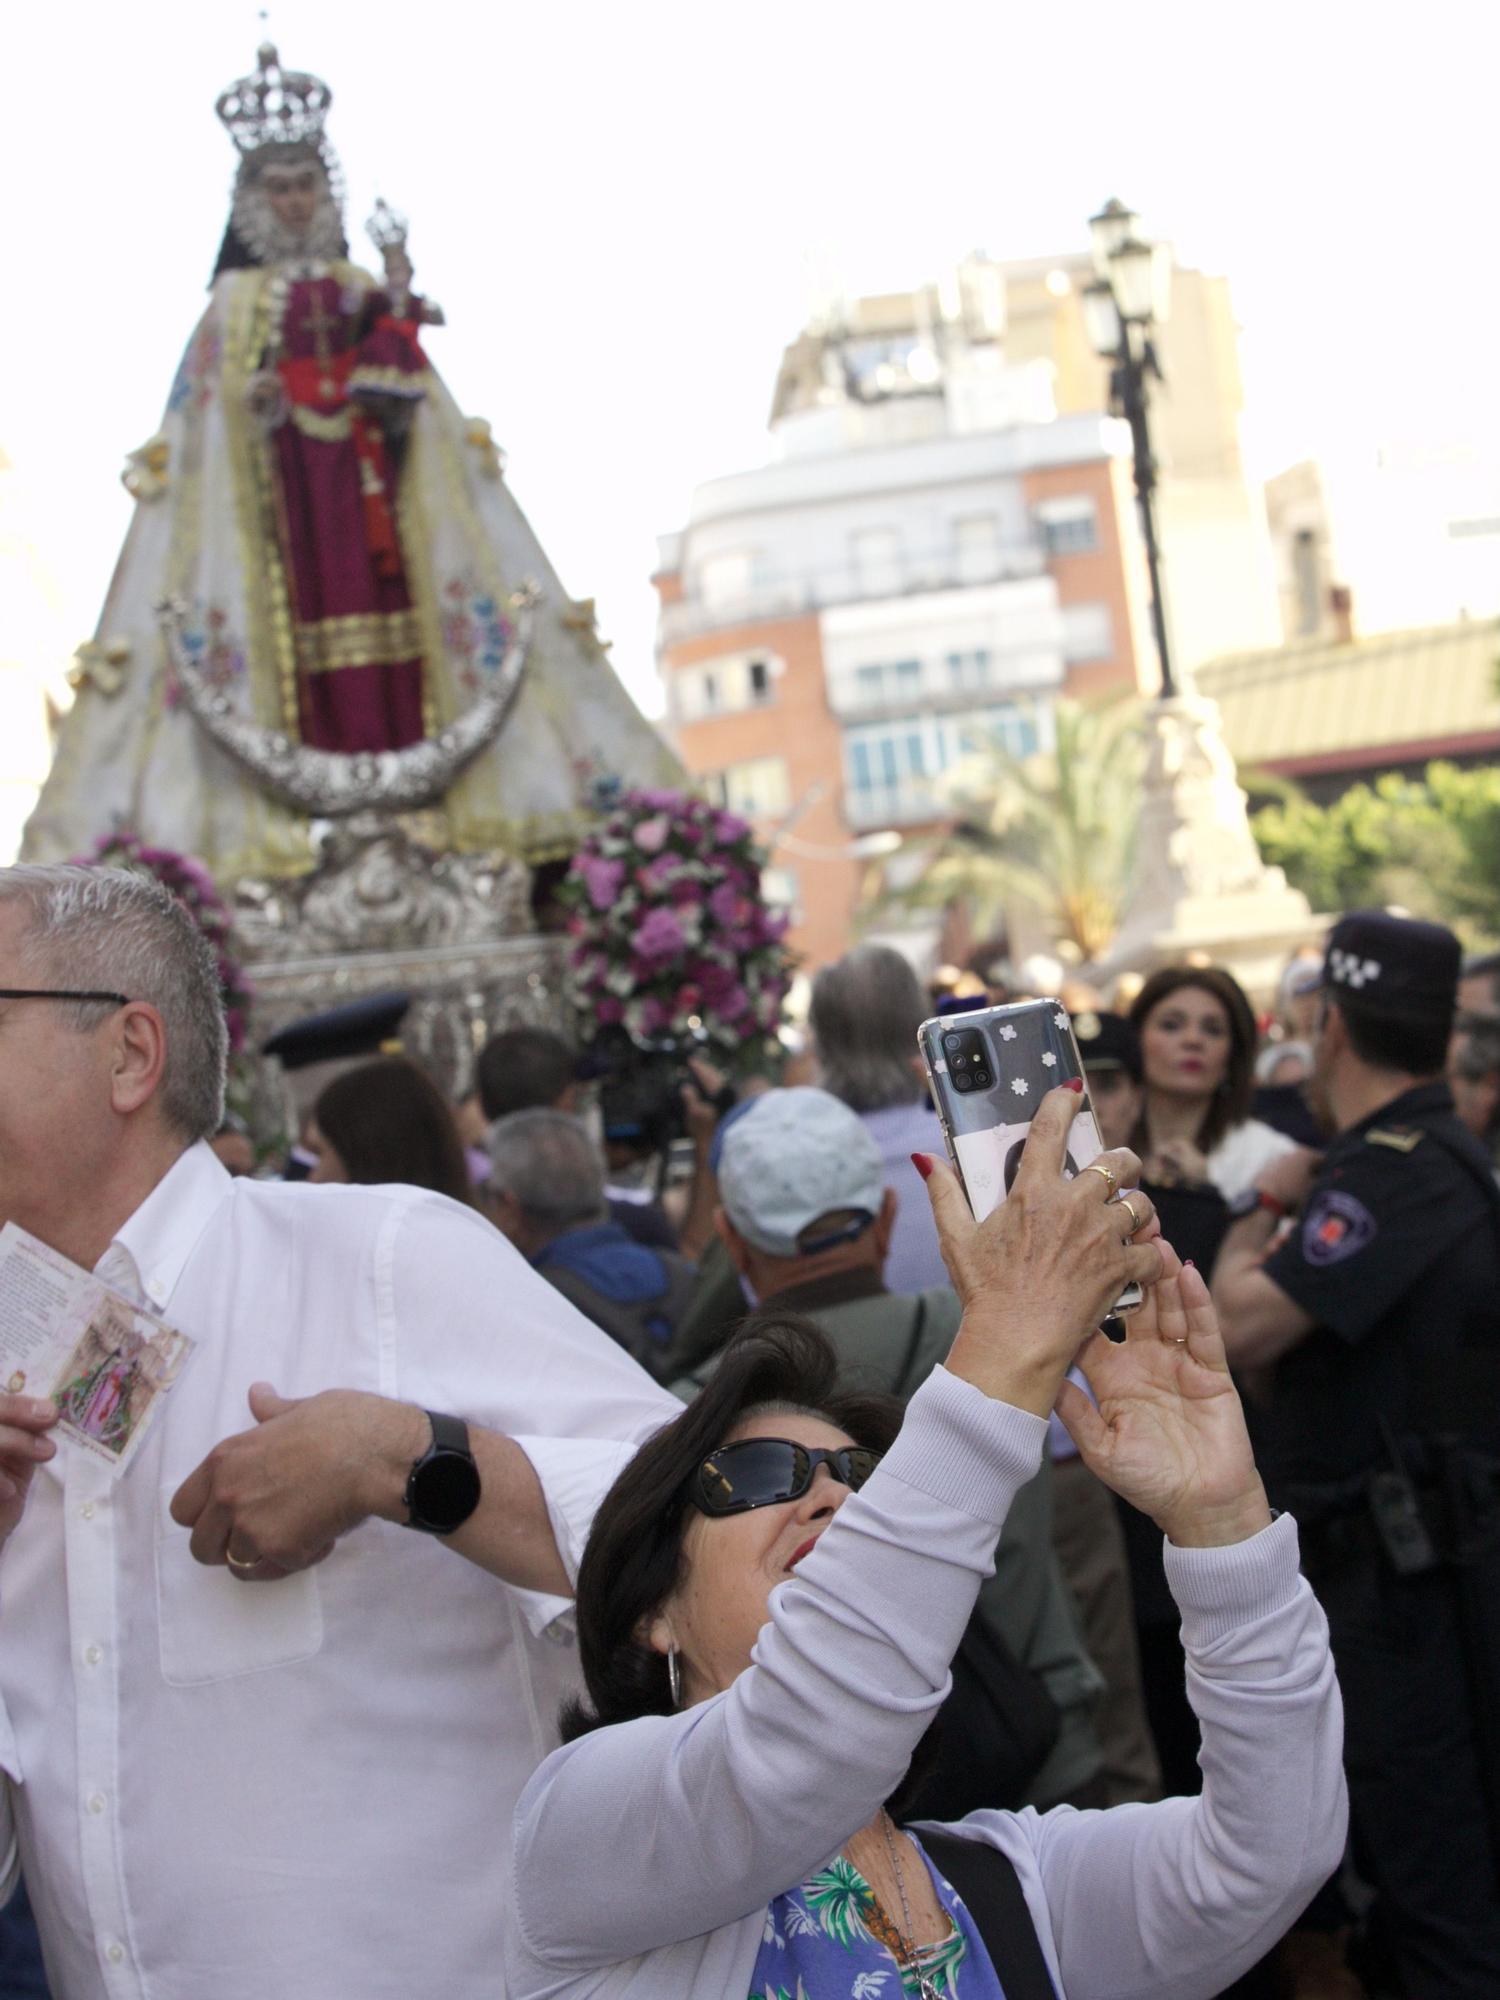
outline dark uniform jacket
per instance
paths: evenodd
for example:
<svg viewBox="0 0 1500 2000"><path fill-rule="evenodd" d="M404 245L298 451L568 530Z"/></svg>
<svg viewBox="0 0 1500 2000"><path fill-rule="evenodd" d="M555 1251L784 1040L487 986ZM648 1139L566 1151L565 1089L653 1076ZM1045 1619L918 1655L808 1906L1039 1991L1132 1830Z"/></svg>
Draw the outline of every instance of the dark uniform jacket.
<svg viewBox="0 0 1500 2000"><path fill-rule="evenodd" d="M1268 1275L1317 1322L1315 1330L1277 1364L1270 1447L1272 1481L1297 1504L1295 1489L1349 1480L1389 1462L1390 1444L1452 1434L1484 1449L1500 1450L1500 1199L1482 1149L1455 1117L1446 1084L1435 1082L1411 1089L1332 1141L1301 1217L1264 1266Z"/></svg>

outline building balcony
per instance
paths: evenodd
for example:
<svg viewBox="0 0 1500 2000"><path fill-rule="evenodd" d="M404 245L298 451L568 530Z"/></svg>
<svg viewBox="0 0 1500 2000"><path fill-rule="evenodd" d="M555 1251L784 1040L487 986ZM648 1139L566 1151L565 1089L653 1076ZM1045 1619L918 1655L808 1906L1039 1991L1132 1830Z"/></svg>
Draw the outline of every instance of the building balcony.
<svg viewBox="0 0 1500 2000"><path fill-rule="evenodd" d="M917 783L899 783L895 785L862 789L846 786L843 799L844 816L851 829L857 832L870 832L878 829L908 827L940 821L951 816L953 806L944 799L937 785Z"/></svg>
<svg viewBox="0 0 1500 2000"><path fill-rule="evenodd" d="M979 563L972 556L962 560L951 550L926 558L904 550L900 564L876 571L851 567L802 576L767 576L742 594L713 601L690 597L663 607L658 618L658 645L662 650L718 631L814 614L830 606L916 597L926 593L988 585L1045 575L1048 559L1040 542L1026 541L1002 547L991 561Z"/></svg>
<svg viewBox="0 0 1500 2000"><path fill-rule="evenodd" d="M979 669L953 670L940 661L921 664L922 672L904 677L897 666L826 675L828 707L842 721L863 723L894 722L917 717L967 716L981 708L1046 706L1058 690L1062 680L1061 656L1036 649L1011 659L1003 655L988 658Z"/></svg>

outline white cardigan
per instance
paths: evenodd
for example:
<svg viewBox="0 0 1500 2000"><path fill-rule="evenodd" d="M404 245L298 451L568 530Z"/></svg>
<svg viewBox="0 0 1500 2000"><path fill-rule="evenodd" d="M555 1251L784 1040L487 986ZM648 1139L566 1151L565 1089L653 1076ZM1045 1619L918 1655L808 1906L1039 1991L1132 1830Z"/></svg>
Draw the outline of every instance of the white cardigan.
<svg viewBox="0 0 1500 2000"><path fill-rule="evenodd" d="M796 1574L776 1590L749 1669L723 1694L681 1713L598 1730L553 1753L530 1781L516 1809L505 1989L511 2000L746 2000L769 1901L828 1861L894 1789L949 1684L948 1671L1014 1489L1038 1470L1045 1422L993 1400L939 1368L911 1400L900 1437L865 1487L845 1504ZM1285 1518L1234 1548L1167 1550L1167 1572L1182 1611L1190 1696L1203 1725L1203 1796L1099 1812L979 1812L961 1823L965 1833L1003 1848L1014 1860L1062 2000L1187 2000L1216 1993L1270 1947L1341 1858L1346 1820L1341 1714L1324 1617L1299 1573L1295 1524Z"/></svg>

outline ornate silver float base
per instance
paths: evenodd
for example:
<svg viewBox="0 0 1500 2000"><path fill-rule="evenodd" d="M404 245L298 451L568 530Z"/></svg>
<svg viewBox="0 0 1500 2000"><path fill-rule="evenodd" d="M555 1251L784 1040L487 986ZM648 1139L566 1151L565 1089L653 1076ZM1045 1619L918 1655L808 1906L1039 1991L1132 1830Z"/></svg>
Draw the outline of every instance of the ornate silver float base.
<svg viewBox="0 0 1500 2000"><path fill-rule="evenodd" d="M521 1023L547 1026L573 1037L565 980L567 940L536 934L531 919L529 870L509 857L440 854L426 847L398 820L368 813L326 832L316 871L298 880L242 881L235 895L236 932L255 991L251 1035L254 1047L297 1019L379 992L398 989L412 996L400 1043L454 1099L469 1089L475 1053L492 1033ZM287 1076L273 1059L255 1064L249 1115L257 1134L295 1133L318 1090L345 1062L321 1063Z"/></svg>

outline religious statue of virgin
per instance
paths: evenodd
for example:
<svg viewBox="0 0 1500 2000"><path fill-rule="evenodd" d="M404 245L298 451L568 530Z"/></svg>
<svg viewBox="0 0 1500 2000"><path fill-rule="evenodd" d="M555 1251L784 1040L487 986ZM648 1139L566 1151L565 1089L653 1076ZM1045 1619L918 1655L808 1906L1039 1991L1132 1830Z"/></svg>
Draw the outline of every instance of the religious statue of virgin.
<svg viewBox="0 0 1500 2000"><path fill-rule="evenodd" d="M285 69L267 44L253 73L223 91L216 108L239 153L231 209L205 312L186 348L158 435L132 455L124 476L137 508L94 641L81 649L53 769L25 835L28 856L74 854L115 829L198 855L220 874L290 874L311 865L310 825L355 803L434 806L446 848L556 854L577 839L595 781L610 773L631 784L672 782L673 761L612 673L586 607L570 603L508 488L488 424L463 416L429 361L423 336L443 315L414 289L405 222L381 202L369 227L384 266L379 278L350 260L338 167L324 130L331 92L318 77Z"/></svg>

